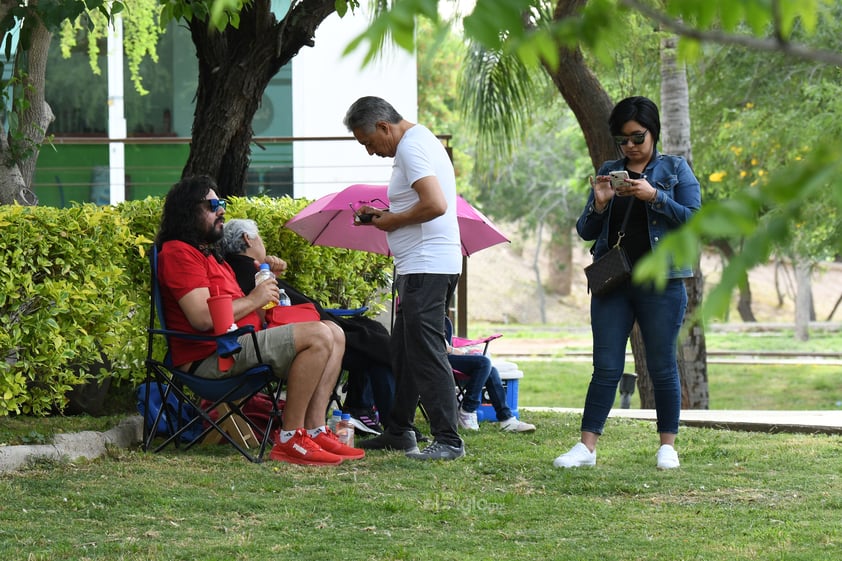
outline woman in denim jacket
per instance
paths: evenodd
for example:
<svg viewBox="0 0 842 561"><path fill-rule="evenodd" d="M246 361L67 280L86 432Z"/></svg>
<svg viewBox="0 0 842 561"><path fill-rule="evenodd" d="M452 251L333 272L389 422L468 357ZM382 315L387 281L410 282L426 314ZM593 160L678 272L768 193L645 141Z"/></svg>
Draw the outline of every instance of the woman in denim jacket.
<svg viewBox="0 0 842 561"><path fill-rule="evenodd" d="M653 383L660 443L656 464L659 469L678 468L679 462L674 446L679 424L681 393L676 356L677 336L685 314L687 297L683 279L693 275L691 268L673 268L663 291L648 285L635 285L630 282L603 296L591 296L591 313L594 370L586 398L581 425L581 441L570 450L555 459L554 465L561 468L592 466L596 463L596 445L616 396L617 387L624 369L627 342L635 320L639 325L646 350L647 366ZM611 132L624 155L622 159L607 162L600 167L585 208L577 223L577 231L584 240L596 240L591 250L596 260L615 244L628 206L632 205L622 244L632 266L655 247L666 233L681 226L699 209L701 202L700 185L686 161L681 157L659 154L656 148L660 132L660 120L657 107L649 98L631 97L619 102L612 111L608 123ZM612 189L608 174L617 170L627 170L630 180L624 185Z"/></svg>

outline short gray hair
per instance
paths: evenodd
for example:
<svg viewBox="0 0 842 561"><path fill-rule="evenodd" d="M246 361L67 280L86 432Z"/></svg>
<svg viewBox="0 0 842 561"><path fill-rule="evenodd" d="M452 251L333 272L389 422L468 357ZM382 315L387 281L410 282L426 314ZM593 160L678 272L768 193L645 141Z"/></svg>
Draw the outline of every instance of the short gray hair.
<svg viewBox="0 0 842 561"><path fill-rule="evenodd" d="M377 122L384 121L393 124L399 123L403 118L390 103L381 98L372 96L368 96L360 98L351 105L347 112L343 121L344 124L350 132L360 129L366 133L372 133Z"/></svg>
<svg viewBox="0 0 842 561"><path fill-rule="evenodd" d="M220 243L223 255L238 254L244 253L248 247L243 236L245 235L250 239L254 239L259 235L259 231L256 222L250 219L232 219L224 223L223 233L223 237Z"/></svg>

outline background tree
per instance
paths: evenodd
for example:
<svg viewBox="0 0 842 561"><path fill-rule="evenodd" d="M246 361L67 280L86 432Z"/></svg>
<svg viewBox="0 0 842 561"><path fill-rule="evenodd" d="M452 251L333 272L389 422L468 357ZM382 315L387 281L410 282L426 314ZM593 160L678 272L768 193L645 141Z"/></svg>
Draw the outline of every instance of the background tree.
<svg viewBox="0 0 842 561"><path fill-rule="evenodd" d="M8 132L0 138L0 204L37 205L37 197L30 188L39 151L46 137L46 132L54 116L44 97L47 52L54 32L66 21L73 22L92 11L100 12L107 21L113 14L122 11L123 6L119 1L101 0L57 0L49 2L39 2L35 0L10 0L0 3L0 33L4 38L5 61L2 65L3 70L11 65L10 78L0 83L4 109L10 107L10 111L4 111L4 123Z"/></svg>
<svg viewBox="0 0 842 561"><path fill-rule="evenodd" d="M704 283L700 259L696 259L693 276L684 280L687 293L687 307L683 328L679 339L678 364L682 393L682 407L689 409L707 409L709 405L705 328L696 313L703 299ZM662 127L662 144L663 152L683 156L693 168L691 133L690 100L686 69L683 63L678 60L676 52L677 42L674 36L668 34L660 39L660 72ZM651 376L638 377L642 408L655 408L654 389L651 383ZM645 354L640 352L644 345L638 326L634 326L632 343L635 357L636 372L648 372L645 363Z"/></svg>
<svg viewBox="0 0 842 561"><path fill-rule="evenodd" d="M563 1L553 4L555 17L545 26L533 26L534 16L548 6L539 0L485 0L477 3L472 13L464 20L466 37L490 49L502 50L533 66L543 62L552 70L560 65L560 54L573 49L575 59L577 45L584 45L599 57L610 58L610 51L621 48L629 33L620 25L622 8L630 8L680 37L678 51L681 57L697 60L704 43L732 45L749 50L783 54L788 57L842 67L842 53L794 40L793 32L796 22L801 22L806 37L813 38L815 31L833 20L832 3L788 0L761 4L752 1L716 0L693 2L670 0L654 5L633 0ZM803 219L806 203L830 191L832 207L842 207L842 149L835 144L813 146L807 157L790 162L766 185L762 195L755 189L742 190L727 200L711 202L685 227L669 236L636 270L635 280L661 280L671 261L693 263L698 259L702 242L724 236L746 239L740 253L728 263L719 282L707 296L703 310L708 315L722 316L729 308L731 293L744 277L746 271L767 260L776 245L790 243L789 226ZM370 53L386 33L397 33L406 45L412 46L412 25L406 17L394 29L390 23L395 16L383 15L353 44L352 48L368 40ZM593 161L601 160L602 141L589 137L593 115L586 111L578 115ZM433 2L409 1L401 3L404 10L414 7L416 13L428 13ZM593 106L607 105L605 97L591 91ZM571 74L573 83L587 81L587 74ZM773 206L776 212L766 215L758 211ZM564 83L565 75L557 78Z"/></svg>
<svg viewBox="0 0 842 561"><path fill-rule="evenodd" d="M160 25L164 26L172 19L183 20L189 28L198 60L198 82L191 145L183 176L205 174L215 178L220 188L220 196L244 194L246 174L250 159L250 146L253 136L252 121L269 82L303 47L315 45L314 35L318 26L339 7L344 11L349 5L356 6L356 0L309 0L305 2L292 2L285 16L279 20L273 13L271 0L228 0L215 3L211 0L160 1L164 6Z"/></svg>
<svg viewBox="0 0 842 561"><path fill-rule="evenodd" d="M539 303L544 301L543 284L552 292L563 296L570 294L573 273L571 265L573 248L578 238L574 238L572 229L581 210L583 177L587 175L589 162L579 126L566 106L558 99L530 121L525 132L508 155L500 154L479 160L474 172L474 183L480 191L480 197L489 213L499 219L517 223L522 229L534 231L538 240L534 260ZM549 277L543 283L537 264L537 258L543 251L542 242L544 229L549 231L549 239L546 250L551 265ZM546 320L541 306L542 320Z"/></svg>
<svg viewBox="0 0 842 561"><path fill-rule="evenodd" d="M731 45L710 45L705 48L699 65L692 67L693 113L699 158L706 164L705 201L725 200L742 191L763 190L768 182L791 164L809 157L812 147L826 142L827 135L838 134L840 125L833 116L840 108L839 68L774 53L759 53ZM838 242L838 213L829 192L823 192L815 200L803 202L802 217L791 229L793 236L788 242L773 244L774 256L802 274L793 275L793 298L796 303L796 334L802 338L807 336L809 320L814 319L809 272L819 263L833 258ZM838 3L831 3L820 27L809 37L818 48L839 50L842 46L839 36L841 8ZM750 286L746 275L739 279L737 308L743 321L753 321ZM720 236L710 241L721 253L726 264L742 249L743 239ZM804 22L796 21L792 30L792 38L804 40L808 38ZM775 212L775 208L768 204L760 207L760 216ZM781 303L787 295L780 293Z"/></svg>
<svg viewBox="0 0 842 561"><path fill-rule="evenodd" d="M452 138L450 143L456 175L458 192L471 202L476 203L477 192L469 179L474 163L473 155L475 143L459 109L459 81L462 74L462 62L468 49L461 34L450 25L436 26L428 19L422 17L418 22L417 45L417 72L418 120L436 134L450 134Z"/></svg>
<svg viewBox="0 0 842 561"><path fill-rule="evenodd" d="M484 100L485 107L474 101L472 109L483 138L499 147L495 152L503 154L503 161L512 160L507 152L519 150L511 145L524 146L528 158L533 158L534 167L525 166L533 179L541 176L537 169L553 170L557 168L579 178L580 195L568 211L568 221L559 223L569 244L572 226L581 211L587 184L583 179L588 173L593 173L603 162L620 156L607 127L608 116L613 105L607 89L592 70L592 66L618 77L612 89L622 92L617 98L632 94L647 95L657 100L656 84L661 83L663 137L662 150L691 158L688 90L684 67L676 61L674 41L664 41L632 13L614 17L628 29L643 29L636 33L625 32L624 39L629 45L611 60L601 64L593 60L588 61L582 51L562 46L557 54L555 67L547 56L543 58L543 69L576 117L584 137L597 144L590 146L591 165L568 169L563 146L547 138L543 149L518 137L491 134L491 130L503 128L498 121L506 119L511 130L519 133L524 121L510 118L524 109L510 104L510 96L493 97L490 93L506 91L510 88L536 92L533 86L511 86L525 76L534 81L539 80L502 49L490 52L484 49L474 49L469 67L494 65L495 71L486 73L487 81L473 79L468 82L466 99ZM679 355L685 408L708 408L708 400L704 333L701 323L686 331L688 338ZM643 407L652 407L654 402L641 335L635 327L630 337ZM585 3L578 0L562 0L555 3L553 10L540 11L528 24L536 29L567 19L579 12ZM688 283L688 308L694 311L701 303L703 282L699 271L696 280ZM530 183L530 179L520 177L518 182L503 183L500 190L513 200L524 190L521 182ZM540 102L540 96L531 93L523 98L525 104ZM550 153L549 161L541 157L548 149ZM538 208L549 208L545 200ZM663 55L659 66L659 46ZM659 67L663 77L658 81ZM545 190L548 195L554 194L552 190Z"/></svg>
<svg viewBox="0 0 842 561"><path fill-rule="evenodd" d="M272 0L135 0L126 11L136 17L129 27L129 66L136 88L143 89L137 71L143 55L153 57L156 34L173 20L185 22L190 31L198 59L199 75L191 146L182 175L206 174L217 178L223 196L243 194L253 134L251 124L269 80L305 46L313 46L315 30L322 21L339 8L341 14L359 5L356 0L310 0L306 2L292 2L285 16L280 20L272 13ZM18 51L20 57L33 55L45 58L51 35L64 22L72 22L73 26L64 30L65 47L72 46L80 25L88 31L92 68L96 73L96 39L105 33L103 25L97 28L95 11L107 16L122 11L123 4L107 0L60 0L41 2L19 0L0 4L0 17L3 32L21 26L21 47ZM4 145L0 144L0 151L7 155L5 168L0 168L0 202L34 202L35 198L27 189L38 151L52 116L43 99L43 74L45 65L34 60L27 65L39 73L17 74L16 80L23 86L15 106L15 116L8 120L12 127ZM30 110L33 130L20 125L18 117L25 110ZM160 9L160 17L155 17L149 7Z"/></svg>

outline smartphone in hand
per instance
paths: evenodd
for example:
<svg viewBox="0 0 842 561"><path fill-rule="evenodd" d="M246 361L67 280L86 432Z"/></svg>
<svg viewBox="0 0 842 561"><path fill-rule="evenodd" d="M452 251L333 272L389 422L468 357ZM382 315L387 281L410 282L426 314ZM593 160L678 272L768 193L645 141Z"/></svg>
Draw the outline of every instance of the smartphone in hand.
<svg viewBox="0 0 842 561"><path fill-rule="evenodd" d="M631 186L629 179L629 175L627 171L623 170L613 171L609 172L610 181L612 188L616 189L620 187L626 187Z"/></svg>

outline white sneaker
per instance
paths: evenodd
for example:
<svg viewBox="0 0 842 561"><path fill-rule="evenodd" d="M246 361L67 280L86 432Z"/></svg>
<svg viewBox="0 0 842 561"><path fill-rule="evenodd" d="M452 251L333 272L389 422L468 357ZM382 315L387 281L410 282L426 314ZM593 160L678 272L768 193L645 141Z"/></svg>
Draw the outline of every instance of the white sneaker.
<svg viewBox="0 0 842 561"><path fill-rule="evenodd" d="M535 425L523 422L514 416L499 423L499 427L501 431L510 432L534 432L536 429Z"/></svg>
<svg viewBox="0 0 842 561"><path fill-rule="evenodd" d="M678 455L673 446L664 444L660 447L657 454L657 468L661 470L674 469L680 466Z"/></svg>
<svg viewBox="0 0 842 561"><path fill-rule="evenodd" d="M478 421L476 412L464 412L461 407L458 410L458 424L461 428L474 431L478 431L479 429Z"/></svg>
<svg viewBox="0 0 842 561"><path fill-rule="evenodd" d="M596 463L596 451L591 452L582 442L578 442L571 450L555 459L553 463L554 466L560 468L583 467L594 466Z"/></svg>

